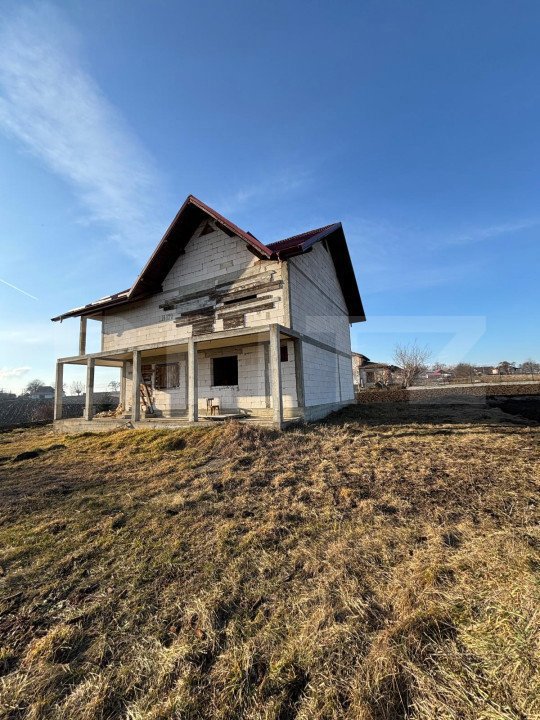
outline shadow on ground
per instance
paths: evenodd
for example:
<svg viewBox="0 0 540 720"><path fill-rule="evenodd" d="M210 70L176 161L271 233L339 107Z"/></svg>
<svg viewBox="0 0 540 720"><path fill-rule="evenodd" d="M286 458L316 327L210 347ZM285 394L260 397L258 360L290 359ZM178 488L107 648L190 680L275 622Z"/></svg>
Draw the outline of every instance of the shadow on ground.
<svg viewBox="0 0 540 720"><path fill-rule="evenodd" d="M353 405L329 417L326 422L333 424L356 422L373 426L424 424L428 425L437 424L487 424L515 426L534 425L540 423L540 396L526 396L524 397L489 397L483 403L467 404L462 403L424 404L400 402L394 403L374 403Z"/></svg>

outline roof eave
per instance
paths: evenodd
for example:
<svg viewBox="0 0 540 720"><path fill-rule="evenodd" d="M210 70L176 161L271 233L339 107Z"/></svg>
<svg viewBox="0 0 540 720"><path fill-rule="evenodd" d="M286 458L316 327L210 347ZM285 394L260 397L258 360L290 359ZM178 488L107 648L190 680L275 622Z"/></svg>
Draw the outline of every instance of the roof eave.
<svg viewBox="0 0 540 720"><path fill-rule="evenodd" d="M100 304L96 303L74 309L55 317L51 318L51 322L61 322L65 319L73 317L99 317L105 311L109 309L139 301L149 296L151 294L142 294L130 299L127 295L120 298L116 298L112 300L104 302Z"/></svg>

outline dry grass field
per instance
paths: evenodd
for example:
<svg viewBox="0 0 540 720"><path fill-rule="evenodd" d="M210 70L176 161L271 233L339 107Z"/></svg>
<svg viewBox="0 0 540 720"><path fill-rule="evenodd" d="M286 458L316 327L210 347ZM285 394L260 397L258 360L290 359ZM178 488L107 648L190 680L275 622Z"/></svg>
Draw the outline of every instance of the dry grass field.
<svg viewBox="0 0 540 720"><path fill-rule="evenodd" d="M110 434L57 437L44 429L5 433L0 438L0 719L119 719L380 720L519 720L540 718L540 425L490 409L382 407L350 409L329 423L277 433L236 424L179 431L118 431Z"/></svg>

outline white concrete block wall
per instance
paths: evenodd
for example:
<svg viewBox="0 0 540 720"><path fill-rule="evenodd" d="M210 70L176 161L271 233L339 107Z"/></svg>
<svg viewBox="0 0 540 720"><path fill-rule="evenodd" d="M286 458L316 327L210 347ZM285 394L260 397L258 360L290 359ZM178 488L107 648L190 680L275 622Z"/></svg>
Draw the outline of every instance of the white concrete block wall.
<svg viewBox="0 0 540 720"><path fill-rule="evenodd" d="M176 328L174 321L177 311L165 311L158 306L179 294L192 292L194 287L207 283L209 289L219 283L221 278L235 274L237 279L255 278L260 274L273 271L275 280L282 277L281 264L273 261L259 261L246 247L243 241L217 230L200 238L201 224L163 283L163 293L124 309L107 313L103 320L102 350L111 350L176 340L182 341L191 335L191 327ZM289 292L293 329L346 353L351 353L349 321L346 306L330 254L321 243L317 243L309 254L289 259ZM199 406L202 411L206 410L205 397L219 396L224 408L264 409L267 404L264 381L264 354L262 345L254 348L239 347L239 384L237 388L211 388L211 357L201 354L199 364ZM305 342L304 347L305 406L333 405L354 400L351 363L349 359ZM166 414L186 409L185 361L180 360L180 388L155 391L156 406ZM273 310L246 314L246 325L252 327L274 323L289 324L284 315L283 291L279 290L272 293L277 305ZM284 408L297 407L294 350L294 344L289 342L289 361L281 364L283 384ZM208 300L203 298L192 302L186 309L194 309L208 304ZM232 347L221 350L224 355L237 353ZM222 320L214 324L215 332L223 329Z"/></svg>
<svg viewBox="0 0 540 720"><path fill-rule="evenodd" d="M293 328L300 332L348 353L351 353L350 334L350 326L347 309L331 256L320 241L314 245L310 253L289 259L290 300Z"/></svg>
<svg viewBox="0 0 540 720"><path fill-rule="evenodd" d="M347 400L354 401L355 398L354 391L352 364L348 357L340 356L339 355L341 390L341 398L343 401Z"/></svg>
<svg viewBox="0 0 540 720"><path fill-rule="evenodd" d="M240 346L211 351L203 351L199 353L199 375L198 379L199 409L206 410L206 397L220 397L221 408L254 410L266 408L264 352L263 343L255 346ZM212 386L212 358L238 354L238 386L220 387ZM283 404L287 408L297 407L293 343L289 342L289 360L281 363Z"/></svg>
<svg viewBox="0 0 540 720"><path fill-rule="evenodd" d="M321 243L317 243L310 253L289 259L290 299L293 329L348 354L351 354L350 327L347 309L331 256ZM355 399L352 379L352 367L350 358L334 353L304 342L304 369L305 405L309 406L344 402Z"/></svg>
<svg viewBox="0 0 540 720"><path fill-rule="evenodd" d="M183 340L191 335L191 326L177 328L174 322L177 311L165 311L158 306L182 293L189 294L195 284L207 283L209 288L220 282L220 278L234 273L238 280L256 277L271 270L274 274L274 279L282 279L281 264L275 261L261 261L248 250L245 243L237 237L231 237L219 230L199 236L205 221L199 227L186 247L185 255L180 256L163 282L163 292L148 299L127 307L108 311L104 316L102 326L102 350L106 351L174 340ZM282 289L271 292L277 304L273 310L246 314L246 326L253 327L274 322L283 323ZM189 310L208 305L208 300L203 298L192 302L184 308ZM214 331L223 330L223 321L216 321Z"/></svg>
<svg viewBox="0 0 540 720"><path fill-rule="evenodd" d="M183 353L182 355L168 356L143 360L143 365L155 363L168 363L179 362L179 387L175 388L159 389L153 388L152 393L156 408L161 411L166 415L180 411L184 411L187 407L187 399L186 395L187 381L187 356ZM130 362L127 367L126 376L126 409L131 408L132 388L132 366Z"/></svg>
<svg viewBox="0 0 540 720"><path fill-rule="evenodd" d="M210 397L219 397L222 409L242 409L249 410L266 409L267 403L265 388L264 345L230 347L217 350L199 351L198 356L198 380L199 410L206 413L206 399ZM157 409L166 415L183 411L187 408L186 386L187 358L183 355L180 359L168 357L152 358L152 362L180 362L180 387L161 390L153 389L153 395ZM212 358L238 355L238 386L216 387L212 386ZM288 342L288 360L281 363L283 402L285 408L297 408L296 380L293 342ZM127 406L131 405L132 374L130 365L127 373L126 390ZM271 406L271 397L268 404Z"/></svg>
<svg viewBox="0 0 540 720"><path fill-rule="evenodd" d="M338 360L339 356L332 352L320 348L305 342L303 348L304 370L304 382L305 402L306 406L336 403L341 401L340 392L340 385L338 379Z"/></svg>
<svg viewBox="0 0 540 720"><path fill-rule="evenodd" d="M292 408L298 406L296 387L296 374L295 367L296 359L294 351L294 341L288 341L285 343L288 349L288 360L281 363L282 385L283 408Z"/></svg>

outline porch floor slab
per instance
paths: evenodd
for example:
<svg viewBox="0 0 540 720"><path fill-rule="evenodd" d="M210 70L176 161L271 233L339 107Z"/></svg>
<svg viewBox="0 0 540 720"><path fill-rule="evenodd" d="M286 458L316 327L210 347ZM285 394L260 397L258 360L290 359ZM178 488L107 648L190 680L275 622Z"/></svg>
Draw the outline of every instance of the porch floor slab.
<svg viewBox="0 0 540 720"><path fill-rule="evenodd" d="M105 432L117 429L177 429L183 427L208 427L215 426L216 421L223 421L234 420L241 423L271 428L275 426L272 418L240 415L241 416L202 416L197 423L190 423L186 417L156 418L144 418L136 422L123 418L95 418L89 421L79 418L75 418L56 420L53 425L54 432L61 434L76 434L86 432ZM299 418L288 418L282 423L284 427L303 421Z"/></svg>

